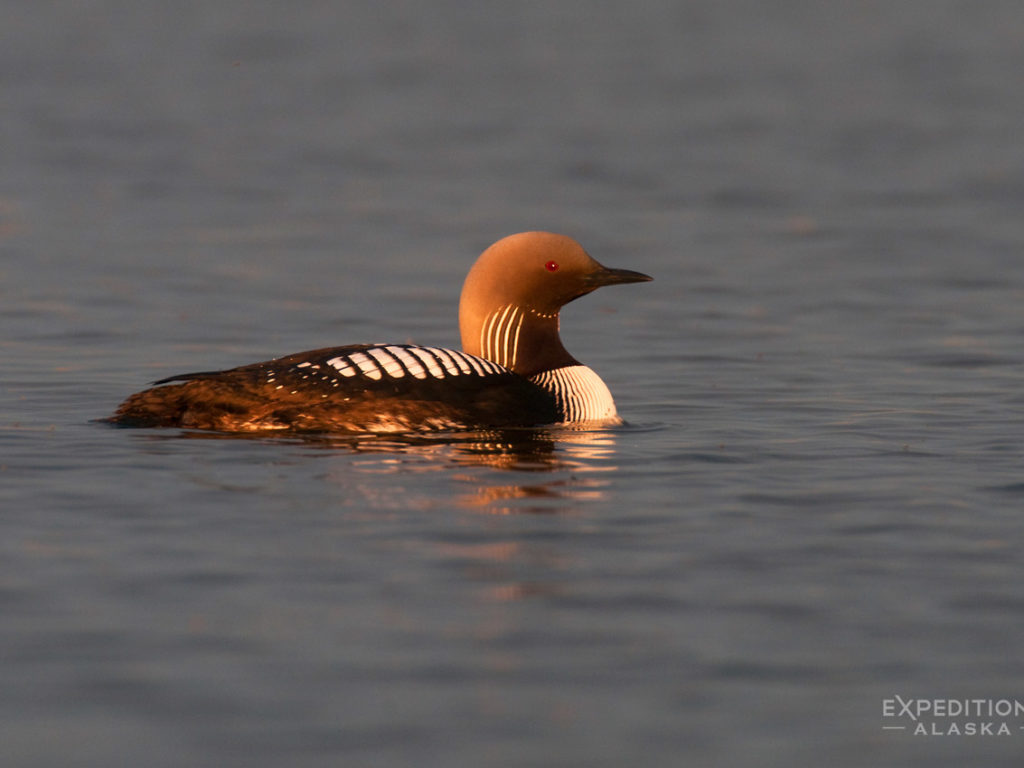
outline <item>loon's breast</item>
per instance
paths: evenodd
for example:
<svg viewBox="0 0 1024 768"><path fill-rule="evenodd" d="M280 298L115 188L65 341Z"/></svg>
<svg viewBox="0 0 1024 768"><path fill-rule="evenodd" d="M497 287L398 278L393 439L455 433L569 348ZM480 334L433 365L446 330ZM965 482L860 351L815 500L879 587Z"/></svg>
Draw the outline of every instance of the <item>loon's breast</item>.
<svg viewBox="0 0 1024 768"><path fill-rule="evenodd" d="M572 365L545 371L530 377L531 381L537 384L554 396L560 416L560 421L569 423L590 422L621 423L611 392L597 373L587 366L581 365Z"/></svg>

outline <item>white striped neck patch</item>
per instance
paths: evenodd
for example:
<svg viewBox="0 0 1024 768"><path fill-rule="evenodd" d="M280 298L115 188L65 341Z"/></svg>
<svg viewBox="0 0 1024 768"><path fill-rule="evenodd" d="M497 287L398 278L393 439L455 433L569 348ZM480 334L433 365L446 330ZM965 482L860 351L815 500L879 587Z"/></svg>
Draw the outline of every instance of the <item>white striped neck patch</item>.
<svg viewBox="0 0 1024 768"><path fill-rule="evenodd" d="M524 319L524 310L512 303L499 308L487 316L481 327L480 334L480 351L482 356L511 370L515 367L518 357L520 334Z"/></svg>
<svg viewBox="0 0 1024 768"><path fill-rule="evenodd" d="M564 423L587 422L595 422L599 421L620 423L612 395L602 379L588 366L576 365L549 370L532 376L530 380L550 392L555 398Z"/></svg>

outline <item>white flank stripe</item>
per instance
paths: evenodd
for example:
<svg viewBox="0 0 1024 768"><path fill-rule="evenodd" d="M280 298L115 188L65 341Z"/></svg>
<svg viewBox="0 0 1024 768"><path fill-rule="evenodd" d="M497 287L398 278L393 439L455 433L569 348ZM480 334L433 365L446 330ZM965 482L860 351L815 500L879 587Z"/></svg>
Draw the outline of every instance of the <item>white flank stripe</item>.
<svg viewBox="0 0 1024 768"><path fill-rule="evenodd" d="M473 369L476 375L481 376L487 375L483 366L484 360L475 356L466 354L464 356L466 361Z"/></svg>
<svg viewBox="0 0 1024 768"><path fill-rule="evenodd" d="M470 366L467 361L467 357L464 353L452 351L450 351L449 354L459 367L463 374L467 374L471 373L473 369Z"/></svg>
<svg viewBox="0 0 1024 768"><path fill-rule="evenodd" d="M400 361L383 349L381 348L372 348L367 351L375 360L383 366L385 372L392 378L400 378L404 377L406 372Z"/></svg>
<svg viewBox="0 0 1024 768"><path fill-rule="evenodd" d="M347 377L351 377L355 375L356 371L350 364L348 359L342 355L328 360L327 363L339 371L338 372Z"/></svg>
<svg viewBox="0 0 1024 768"><path fill-rule="evenodd" d="M361 352L356 352L349 357L351 363L357 366L362 373L369 378L375 380L380 380L382 377L382 372L375 362L367 355Z"/></svg>
<svg viewBox="0 0 1024 768"><path fill-rule="evenodd" d="M411 354L406 348L392 345L385 348L391 353L402 362L410 374L416 378L420 379L425 378L426 374L418 359Z"/></svg>
<svg viewBox="0 0 1024 768"><path fill-rule="evenodd" d="M453 360L451 351L443 348L432 348L432 351L438 356L445 367L446 371L451 375L459 375L459 369Z"/></svg>
<svg viewBox="0 0 1024 768"><path fill-rule="evenodd" d="M421 360L431 375L435 378L441 379L445 378L445 371L431 353L424 348L410 347L409 351Z"/></svg>

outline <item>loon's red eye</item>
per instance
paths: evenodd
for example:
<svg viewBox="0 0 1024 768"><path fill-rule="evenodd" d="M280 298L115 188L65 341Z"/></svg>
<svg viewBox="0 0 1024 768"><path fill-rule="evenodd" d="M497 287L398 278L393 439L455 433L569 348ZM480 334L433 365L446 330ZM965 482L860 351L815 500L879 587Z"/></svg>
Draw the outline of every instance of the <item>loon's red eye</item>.
<svg viewBox="0 0 1024 768"><path fill-rule="evenodd" d="M557 271L559 269L559 265L556 261L548 261L545 265L545 267L548 271L553 272Z"/></svg>

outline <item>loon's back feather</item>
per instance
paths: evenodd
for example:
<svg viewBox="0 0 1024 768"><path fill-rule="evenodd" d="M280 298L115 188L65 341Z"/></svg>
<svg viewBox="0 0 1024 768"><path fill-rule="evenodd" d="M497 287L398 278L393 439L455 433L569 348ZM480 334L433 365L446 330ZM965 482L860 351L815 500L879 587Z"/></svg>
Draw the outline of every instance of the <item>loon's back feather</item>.
<svg viewBox="0 0 1024 768"><path fill-rule="evenodd" d="M345 346L314 350L228 370L177 375L155 382L155 386L129 397L109 420L122 426L179 427L225 431L288 430L379 432L501 426L526 426L559 421L559 413L554 396L536 384L485 359L452 350L433 347L382 344Z"/></svg>

